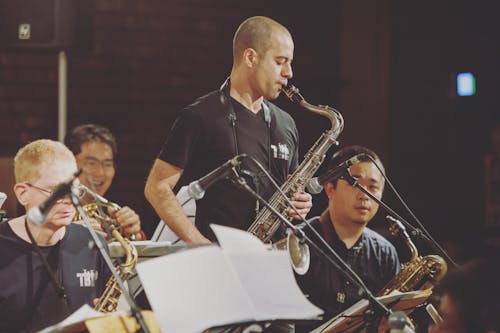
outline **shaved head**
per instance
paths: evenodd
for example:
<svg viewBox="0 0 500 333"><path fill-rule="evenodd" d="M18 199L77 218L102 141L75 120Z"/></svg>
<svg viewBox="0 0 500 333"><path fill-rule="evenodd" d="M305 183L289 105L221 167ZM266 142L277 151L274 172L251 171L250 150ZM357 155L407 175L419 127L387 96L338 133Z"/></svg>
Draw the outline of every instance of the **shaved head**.
<svg viewBox="0 0 500 333"><path fill-rule="evenodd" d="M265 54L270 49L272 40L272 34L277 32L284 33L291 38L290 32L281 24L267 17L261 16L255 16L247 19L240 25L235 34L233 40L233 59L235 63L237 63L242 60L241 56L245 49L251 48L260 54Z"/></svg>

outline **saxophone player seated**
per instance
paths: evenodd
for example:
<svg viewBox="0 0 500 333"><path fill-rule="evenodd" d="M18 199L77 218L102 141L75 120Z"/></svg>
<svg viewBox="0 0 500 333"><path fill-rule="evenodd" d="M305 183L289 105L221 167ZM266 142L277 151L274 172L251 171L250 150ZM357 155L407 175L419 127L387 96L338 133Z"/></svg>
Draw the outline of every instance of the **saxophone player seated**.
<svg viewBox="0 0 500 333"><path fill-rule="evenodd" d="M75 127L71 130L65 138L65 142L68 147L75 155L78 167L83 170L79 178L81 183L101 196L105 195L112 183L116 169L116 164L115 160L117 153L117 146L115 138L109 129L98 125L90 124L86 124ZM112 207L107 207L107 212L119 225L123 236L135 240L145 240L146 236L141 229L141 223L139 215L130 207L124 206L117 210ZM93 221L94 230L103 231L99 222ZM86 202L90 204L93 200L91 195L87 195Z"/></svg>
<svg viewBox="0 0 500 333"><path fill-rule="evenodd" d="M93 305L93 301L103 292L107 280L110 274L96 246L89 248L88 244L92 239L87 229L72 222L76 210L68 196L58 199L48 211L42 225L36 224L26 214L0 224L0 282L2 286L0 293L0 332L33 332L61 321L84 304ZM20 149L14 159L15 186L14 191L18 201L26 210L42 204L51 196L58 185L71 179L77 170L76 162L72 153L61 143L50 140L37 140Z"/></svg>
<svg viewBox="0 0 500 333"><path fill-rule="evenodd" d="M320 216L310 220L311 224L348 265L359 275L371 292L375 294L385 286L400 270L400 264L395 247L387 240L366 226L378 211L378 204L357 188L350 185L343 178L326 181L324 185L324 191L328 198L328 209ZM325 310L325 318L329 319L352 305L361 298L358 294L358 287L345 278L343 274L334 267L323 257L311 250L310 268L304 276L297 275L297 281L304 293L309 295L312 302ZM384 187L384 178L371 159L365 158L349 167L349 172L366 188L376 197L381 199ZM364 153L372 158L383 168L379 158L373 151L361 146L348 146L336 152L332 157L328 169L331 170L340 164L357 155ZM316 239L307 228L302 228L314 240ZM298 326L297 332L311 330Z"/></svg>

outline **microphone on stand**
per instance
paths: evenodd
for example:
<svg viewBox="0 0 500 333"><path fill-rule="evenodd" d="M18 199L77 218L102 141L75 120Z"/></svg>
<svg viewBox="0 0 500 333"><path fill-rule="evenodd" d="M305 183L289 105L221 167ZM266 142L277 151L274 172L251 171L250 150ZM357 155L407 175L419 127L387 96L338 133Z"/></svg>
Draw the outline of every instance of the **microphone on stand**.
<svg viewBox="0 0 500 333"><path fill-rule="evenodd" d="M34 224L39 226L45 224L47 215L51 208L55 205L57 201L71 193L74 180L79 176L82 171L81 169L75 173L71 179L65 182L59 184L48 198L41 204L33 207L28 210L27 215L28 219Z"/></svg>
<svg viewBox="0 0 500 333"><path fill-rule="evenodd" d="M318 177L314 177L310 180L306 186L309 193L314 194L318 194L323 190L323 186L326 182L338 179L342 177L351 165L370 160L366 158L368 155L364 153L360 153L352 157L323 174Z"/></svg>
<svg viewBox="0 0 500 333"><path fill-rule="evenodd" d="M205 194L206 189L216 182L222 179L227 177L232 174L237 174L235 168L240 165L243 158L248 156L245 154L240 154L229 160L211 172L197 180L190 183L187 190L189 196L193 199L198 200L203 198Z"/></svg>
<svg viewBox="0 0 500 333"><path fill-rule="evenodd" d="M388 331L391 333L415 333L414 328L415 329L413 325L406 314L402 311L395 311L390 314L388 318L388 322L390 330Z"/></svg>

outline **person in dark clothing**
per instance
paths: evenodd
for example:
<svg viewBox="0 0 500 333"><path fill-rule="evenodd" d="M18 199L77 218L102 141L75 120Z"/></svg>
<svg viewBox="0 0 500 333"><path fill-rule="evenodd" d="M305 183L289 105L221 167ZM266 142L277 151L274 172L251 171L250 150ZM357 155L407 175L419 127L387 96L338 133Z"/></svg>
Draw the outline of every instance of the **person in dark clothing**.
<svg viewBox="0 0 500 333"><path fill-rule="evenodd" d="M220 89L200 98L184 109L175 122L149 174L145 189L145 196L160 217L178 237L187 243L206 244L216 240L208 225L214 223L248 231L260 206L252 196L228 180L217 182L207 189L204 198L197 201L195 224L191 223L183 211L174 193L182 186L205 175L237 155L244 153L254 158L265 167L278 184L283 184L287 178L298 166L298 132L292 117L269 101L277 98L292 76L292 64L294 45L290 32L281 24L267 17L258 16L246 19L236 31L233 41L233 65L230 76ZM242 161L242 168L250 171L253 175L249 185L263 197L268 200L276 190L258 167L247 158ZM312 205L312 197L307 192L293 193L291 199L299 213L290 210L290 216L297 218L307 215ZM270 332L281 332L277 325L266 329ZM284 327L284 331L290 331L291 327Z"/></svg>
<svg viewBox="0 0 500 333"><path fill-rule="evenodd" d="M328 208L321 216L311 219L310 223L339 255L360 277L374 295L378 292L400 271L400 264L396 249L390 242L366 226L378 211L378 204L361 191L340 178L327 181L324 185L324 190L328 198ZM347 308L360 299L358 286L354 284L341 272L315 251L311 251L311 257L310 268L304 276L297 275L298 284L313 303L325 310L325 319L329 319ZM361 157L361 161L349 167L349 173L358 179L359 183L370 191L376 197L381 199L384 187L384 179L381 172L370 159ZM383 169L382 163L374 152L364 147L358 146L349 146L340 150L333 155L329 165L329 171L354 156L361 154L365 154L371 157ZM302 229L318 243L320 243L307 227ZM304 326L297 331L308 331Z"/></svg>
<svg viewBox="0 0 500 333"><path fill-rule="evenodd" d="M208 224L215 223L246 230L254 219L258 205L253 197L229 181L220 181L208 188L203 199L197 201L195 226L188 220L175 196L174 191L194 180L198 179L237 155L245 153L259 161L271 174L277 183L282 184L298 165L298 131L290 115L268 101L276 99L292 75L291 65L294 46L290 32L283 26L270 18L258 16L245 20L236 31L233 42L233 65L230 77L220 89L200 98L184 109L174 124L150 172L145 189L145 195L163 221L186 243L208 243L214 239ZM275 191L271 183L250 159L244 159L241 167L254 173L253 181L248 183L267 200ZM294 193L293 199L300 215L305 216L312 206L312 198L307 192ZM294 211L291 216L299 217Z"/></svg>
<svg viewBox="0 0 500 333"><path fill-rule="evenodd" d="M105 288L105 284L110 274L97 248L88 246L92 239L87 229L80 225L71 223L76 210L70 199L66 197L58 200L47 214L43 224L37 226L26 214L0 224L0 282L2 286L0 293L0 332L33 332L61 321L84 304L93 305L93 301L101 295ZM14 159L15 179L14 191L19 202L28 210L43 203L60 183L67 181L75 174L77 167L73 154L61 143L50 140L37 140L20 149Z"/></svg>
<svg viewBox="0 0 500 333"><path fill-rule="evenodd" d="M485 257L473 259L449 272L434 290L439 297L439 312L443 319L440 324L431 326L429 332L434 333L500 333L500 286L498 282L500 278L500 258L497 252Z"/></svg>
<svg viewBox="0 0 500 333"><path fill-rule="evenodd" d="M98 195L104 196L110 187L114 178L116 170L116 160L118 152L116 140L114 136L108 128L99 125L91 124L85 124L74 127L66 136L65 143L68 148L72 151L76 158L78 168L81 168L83 172L79 175L80 182L88 188L95 190ZM141 221L139 216L134 210L127 206L124 206L117 210L108 207L108 213L120 226L120 230L123 236L135 240L145 240L146 236L141 229ZM96 220L93 224L94 229L102 232L102 228ZM87 195L84 199L87 204L94 201L92 195Z"/></svg>

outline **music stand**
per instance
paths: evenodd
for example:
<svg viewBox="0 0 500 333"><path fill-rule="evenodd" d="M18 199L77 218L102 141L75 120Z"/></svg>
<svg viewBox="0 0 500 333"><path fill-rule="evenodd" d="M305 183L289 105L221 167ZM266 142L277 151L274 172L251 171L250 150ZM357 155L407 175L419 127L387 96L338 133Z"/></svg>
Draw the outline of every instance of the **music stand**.
<svg viewBox="0 0 500 333"><path fill-rule="evenodd" d="M137 249L138 255L138 261L140 262L147 259L160 256L169 254L188 248L187 244L174 243L167 241L156 242L154 241L132 241L131 244ZM122 247L119 242L112 242L108 244L109 251L112 258L119 258L124 257L125 253Z"/></svg>
<svg viewBox="0 0 500 333"><path fill-rule="evenodd" d="M367 323L366 314L370 309L370 305L367 299L362 299L344 311L317 328L310 333L325 333L340 332L344 333L361 332L365 332ZM401 293L396 293L376 298L394 312L397 311L402 311L409 314L418 306L425 302L429 298L432 293L432 289L427 289ZM386 317L379 318L378 332L386 332L389 327Z"/></svg>
<svg viewBox="0 0 500 333"><path fill-rule="evenodd" d="M138 324L136 318L119 312L105 314L96 311L86 304L61 322L41 330L39 333L125 333L137 332ZM142 309L141 314L148 326L150 333L160 333L160 327L152 311Z"/></svg>

